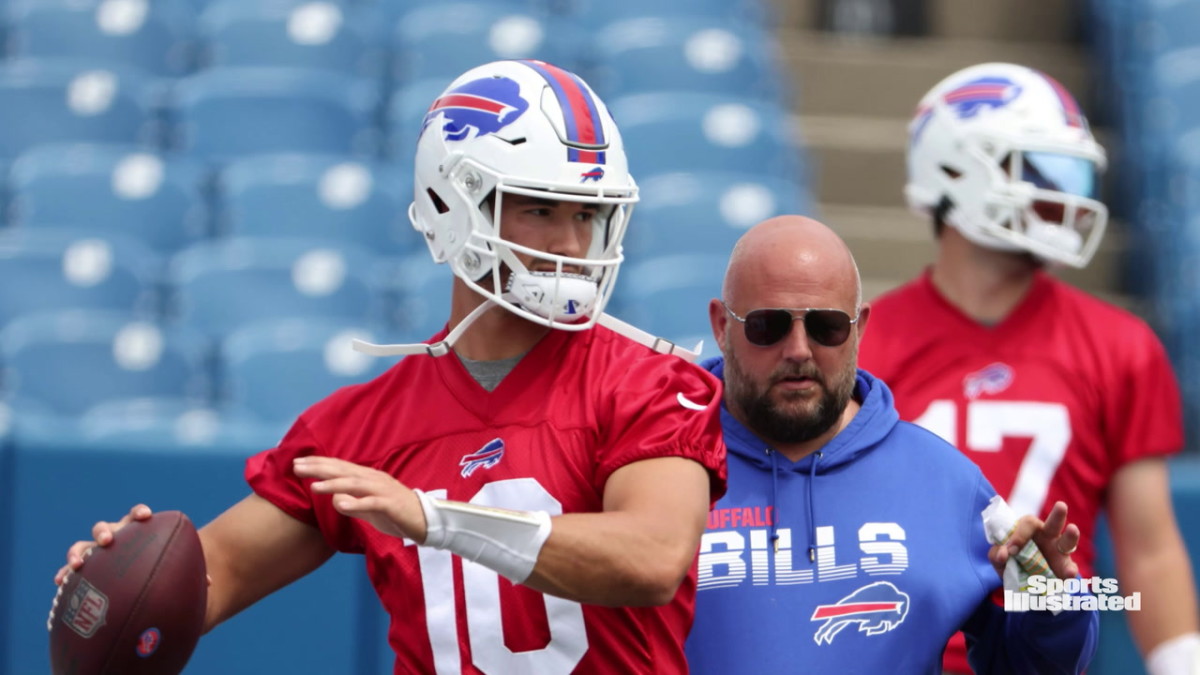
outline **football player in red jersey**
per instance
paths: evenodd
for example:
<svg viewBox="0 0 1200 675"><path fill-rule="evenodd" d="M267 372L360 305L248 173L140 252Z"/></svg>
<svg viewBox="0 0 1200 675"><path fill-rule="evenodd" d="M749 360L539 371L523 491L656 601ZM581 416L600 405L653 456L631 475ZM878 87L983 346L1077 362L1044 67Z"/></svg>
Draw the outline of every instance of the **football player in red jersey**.
<svg viewBox="0 0 1200 675"><path fill-rule="evenodd" d="M695 595L695 559L709 504L724 492L724 448L719 421L720 385L717 379L673 352L675 348L602 314L622 259L621 242L636 195L617 128L604 105L578 76L540 61L506 61L474 68L454 81L429 109L417 148L412 220L438 262L448 263L455 277L448 325L426 345L359 345L374 354L409 354L383 375L367 383L342 389L307 410L278 445L249 459L245 473L254 492L200 531L211 581L207 622L208 629L321 564L336 552L360 553L392 623L389 634L397 673L685 673L682 644L691 624ZM98 523L92 534L104 546L121 524L150 514L141 504L118 523ZM78 567L90 542L78 542L68 553L68 568Z"/></svg>
<svg viewBox="0 0 1200 675"><path fill-rule="evenodd" d="M1196 600L1190 564L1172 511L1166 458L1181 449L1183 441L1179 390L1161 342L1142 320L1052 277L1047 265L1086 266L1106 228L1107 208L1096 199L1097 180L1106 160L1075 100L1057 81L1035 70L1011 64L991 63L969 67L946 78L922 98L910 127L906 196L912 209L932 218L939 246L935 261L921 277L875 300L871 330L863 340L860 364L892 387L901 416L936 432L972 458L1016 512L1042 516L1057 499L1067 503L1083 533L1077 557L1084 578L1093 575L1095 518L1107 509L1123 595L1141 592L1141 611L1127 612L1132 632L1152 674L1189 672L1200 655ZM945 666L949 672L968 672L961 635L949 645Z"/></svg>

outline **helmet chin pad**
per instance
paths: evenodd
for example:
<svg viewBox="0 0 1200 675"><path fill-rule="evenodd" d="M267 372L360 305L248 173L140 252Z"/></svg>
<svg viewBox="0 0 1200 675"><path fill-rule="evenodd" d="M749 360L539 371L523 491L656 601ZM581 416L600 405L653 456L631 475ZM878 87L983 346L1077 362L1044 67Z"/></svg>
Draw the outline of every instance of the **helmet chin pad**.
<svg viewBox="0 0 1200 675"><path fill-rule="evenodd" d="M598 288L595 280L585 275L522 271L512 273L506 286L506 295L511 302L536 315L545 319L571 321L591 316L597 302Z"/></svg>

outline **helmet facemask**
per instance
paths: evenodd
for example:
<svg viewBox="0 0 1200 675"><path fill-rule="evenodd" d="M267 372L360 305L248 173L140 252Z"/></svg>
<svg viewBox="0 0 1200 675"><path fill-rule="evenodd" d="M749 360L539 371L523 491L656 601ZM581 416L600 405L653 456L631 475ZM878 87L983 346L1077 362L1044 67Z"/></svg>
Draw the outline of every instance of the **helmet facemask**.
<svg viewBox="0 0 1200 675"><path fill-rule="evenodd" d="M988 185L973 193L980 195L975 205L966 201L970 197L960 197L965 191L952 187L947 191L954 207L947 213L947 221L976 243L1003 250L1026 251L1047 262L1081 268L1087 265L1103 237L1107 222L1107 207L1095 198L1100 168L1094 160L1059 148L1047 149L1019 148L1000 139L990 138L966 141L966 151ZM965 178L947 176L952 183ZM963 226L966 217L973 222Z"/></svg>

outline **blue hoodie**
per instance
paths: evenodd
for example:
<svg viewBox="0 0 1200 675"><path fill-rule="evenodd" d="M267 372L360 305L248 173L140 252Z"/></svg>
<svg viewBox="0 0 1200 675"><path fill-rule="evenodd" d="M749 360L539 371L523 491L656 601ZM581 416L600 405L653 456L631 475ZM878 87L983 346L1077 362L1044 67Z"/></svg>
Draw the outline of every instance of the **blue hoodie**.
<svg viewBox="0 0 1200 675"><path fill-rule="evenodd" d="M695 621L686 649L692 673L940 673L944 646L951 635L961 628L967 635L971 664L978 673L1042 673L1081 672L1094 654L1100 622L1096 611L1030 612L1007 613L990 598L1002 582L989 560L981 513L995 492L977 467L952 446L916 425L900 421L888 387L865 371L858 370L855 397L862 406L849 425L820 450L793 463L721 409L728 454L728 491L712 510L701 547ZM717 357L702 364L723 380L723 359Z"/></svg>

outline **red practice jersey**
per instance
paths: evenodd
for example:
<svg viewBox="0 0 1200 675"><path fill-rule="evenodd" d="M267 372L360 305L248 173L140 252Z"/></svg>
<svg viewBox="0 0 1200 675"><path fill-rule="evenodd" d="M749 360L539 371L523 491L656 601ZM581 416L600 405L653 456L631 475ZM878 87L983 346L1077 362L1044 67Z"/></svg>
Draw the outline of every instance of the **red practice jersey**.
<svg viewBox="0 0 1200 675"><path fill-rule="evenodd" d="M1109 480L1125 464L1143 458L1176 453L1183 445L1181 402L1177 384L1161 342L1142 320L1039 271L1026 297L1000 324L983 326L952 306L934 287L929 273L875 300L860 352L860 365L886 382L893 392L900 418L918 423L955 445L980 466L987 478L1017 513L1044 517L1059 499L1069 506L1069 520L1079 526L1083 538L1074 557L1084 578L1093 574L1095 521L1103 505ZM969 672L960 633L947 651L946 671Z"/></svg>
<svg viewBox="0 0 1200 675"><path fill-rule="evenodd" d="M550 331L490 393L481 388L456 357L409 356L371 382L342 389L304 412L278 446L249 459L246 475L254 491L297 519L319 528L330 546L341 552L364 553L370 578L391 618L389 641L396 654L395 673L619 673L687 672L682 645L691 625L695 591L695 565L671 604L660 607L614 608L579 604L514 585L490 570L452 554L379 533L366 522L337 514L328 495L316 496L291 471L294 456L329 455L385 471L407 485L446 499L521 510L544 510L552 514L602 511L605 482L614 471L634 461L676 455L698 461L710 471L713 501L724 492L724 448L719 421L720 383L715 377L677 357L659 354L601 327L582 332Z"/></svg>

